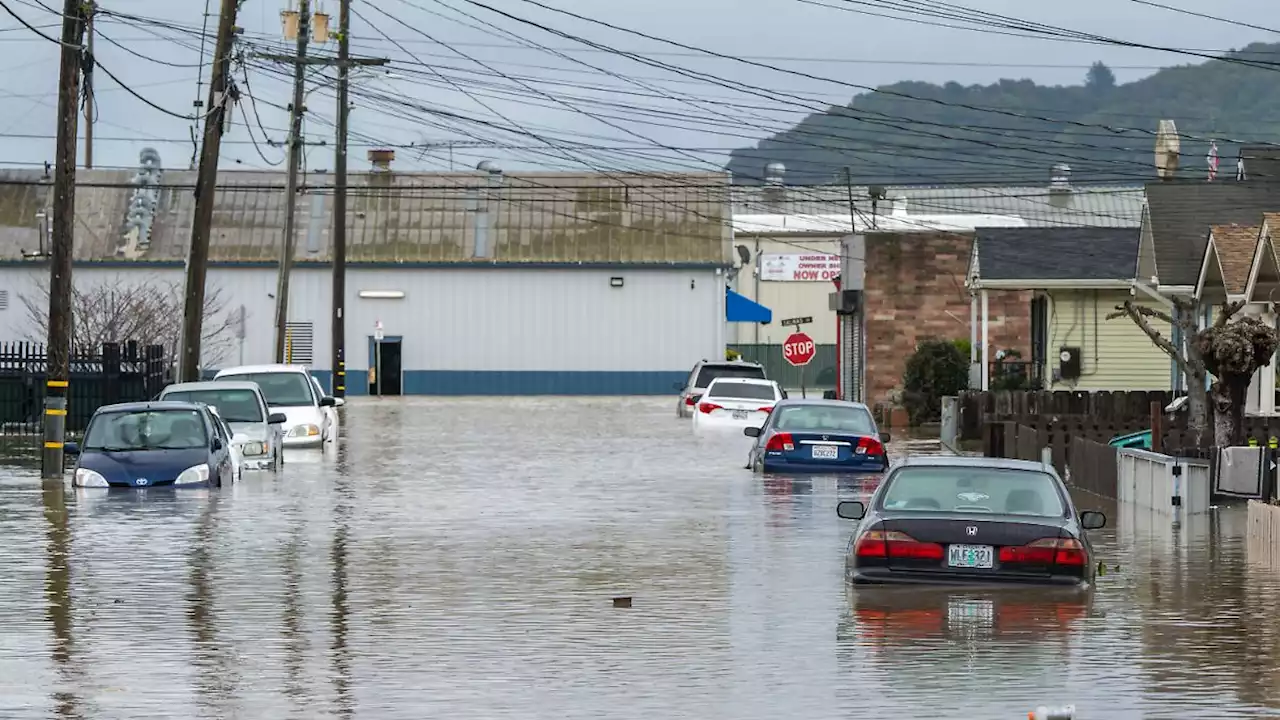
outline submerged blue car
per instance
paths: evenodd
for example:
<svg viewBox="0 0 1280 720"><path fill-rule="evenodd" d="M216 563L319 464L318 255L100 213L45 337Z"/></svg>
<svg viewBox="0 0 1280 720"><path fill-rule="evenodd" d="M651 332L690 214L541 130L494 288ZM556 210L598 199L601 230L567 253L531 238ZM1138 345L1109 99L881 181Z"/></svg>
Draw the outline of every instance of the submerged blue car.
<svg viewBox="0 0 1280 720"><path fill-rule="evenodd" d="M887 470L888 460L885 443L889 442L889 435L880 433L868 408L863 404L827 399L785 399L776 403L763 427L746 427L743 434L756 439L749 456L748 466L756 471L789 473L800 472L877 473Z"/></svg>
<svg viewBox="0 0 1280 720"><path fill-rule="evenodd" d="M67 452L78 457L72 481L73 486L91 488L214 487L233 482L234 466L229 444L207 405L189 402L157 401L104 406L93 415L86 430L83 444L66 443Z"/></svg>

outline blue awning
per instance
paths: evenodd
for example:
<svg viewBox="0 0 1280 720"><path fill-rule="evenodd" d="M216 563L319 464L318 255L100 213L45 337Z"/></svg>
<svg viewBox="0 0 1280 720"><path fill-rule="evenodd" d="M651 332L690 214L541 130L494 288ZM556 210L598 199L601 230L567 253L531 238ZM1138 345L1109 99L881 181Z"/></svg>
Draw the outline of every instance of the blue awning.
<svg viewBox="0 0 1280 720"><path fill-rule="evenodd" d="M757 303L731 290L726 290L726 321L731 322L770 323L772 319L772 310Z"/></svg>

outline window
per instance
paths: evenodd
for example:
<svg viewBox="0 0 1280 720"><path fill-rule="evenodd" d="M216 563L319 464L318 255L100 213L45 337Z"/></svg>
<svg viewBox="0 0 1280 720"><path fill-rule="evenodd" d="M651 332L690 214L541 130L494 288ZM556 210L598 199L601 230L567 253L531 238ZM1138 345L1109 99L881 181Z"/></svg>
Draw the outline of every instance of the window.
<svg viewBox="0 0 1280 720"><path fill-rule="evenodd" d="M821 431L844 432L860 435L871 435L876 433L876 426L869 412L861 407L830 404L800 404L777 408L773 416L773 429L785 432Z"/></svg>
<svg viewBox="0 0 1280 720"><path fill-rule="evenodd" d="M706 394L706 398L740 399L773 401L777 399L773 385L739 382L713 382Z"/></svg>
<svg viewBox="0 0 1280 720"><path fill-rule="evenodd" d="M747 365L704 365L699 371L694 387L706 389L715 378L724 377L758 379L766 379L763 367Z"/></svg>
<svg viewBox="0 0 1280 720"><path fill-rule="evenodd" d="M297 364L310 366L313 362L313 327L311 322L291 322L286 324L285 362L289 364Z"/></svg>
<svg viewBox="0 0 1280 720"><path fill-rule="evenodd" d="M262 423L264 419L257 394L249 389L211 390L187 390L162 393L162 399L167 400L200 403L216 407L220 416L228 422Z"/></svg>
<svg viewBox="0 0 1280 720"><path fill-rule="evenodd" d="M267 372L227 375L217 379L227 381L244 381L257 383L262 391L269 407L290 407L313 406L317 405L309 375L299 372Z"/></svg>
<svg viewBox="0 0 1280 720"><path fill-rule="evenodd" d="M163 449L189 449L209 446L209 441L204 420L199 412L192 410L154 410L131 412L115 412L100 414L92 420L86 434L84 449L115 451Z"/></svg>
<svg viewBox="0 0 1280 720"><path fill-rule="evenodd" d="M1045 472L982 467L934 467L903 467L889 476L882 501L882 508L950 512L966 512L1026 515L1040 517L1063 517L1066 512L1066 505L1055 479Z"/></svg>

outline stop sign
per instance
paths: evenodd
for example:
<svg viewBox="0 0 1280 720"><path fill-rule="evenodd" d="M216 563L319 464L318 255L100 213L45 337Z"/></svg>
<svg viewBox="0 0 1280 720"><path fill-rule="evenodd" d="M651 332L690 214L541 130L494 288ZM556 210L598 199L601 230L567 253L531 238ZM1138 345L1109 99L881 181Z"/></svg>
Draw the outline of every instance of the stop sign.
<svg viewBox="0 0 1280 720"><path fill-rule="evenodd" d="M816 353L816 347L814 341L806 334L802 332L795 332L787 337L783 345L784 358L793 366L803 366L808 364L814 357Z"/></svg>

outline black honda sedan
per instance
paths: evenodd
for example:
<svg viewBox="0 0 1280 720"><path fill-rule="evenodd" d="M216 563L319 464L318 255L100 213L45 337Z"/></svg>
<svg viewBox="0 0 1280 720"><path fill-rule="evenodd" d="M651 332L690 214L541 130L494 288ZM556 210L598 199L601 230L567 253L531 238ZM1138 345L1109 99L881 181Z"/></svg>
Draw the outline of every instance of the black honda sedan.
<svg viewBox="0 0 1280 720"><path fill-rule="evenodd" d="M1105 527L1105 514L1089 511L1078 513L1063 482L1052 467L1032 462L977 457L932 456L907 458L891 469L868 502L840 502L837 511L840 517L860 521L848 547L846 563L848 580L856 584L998 584L1091 585L1096 573L1094 555L1086 531Z"/></svg>

